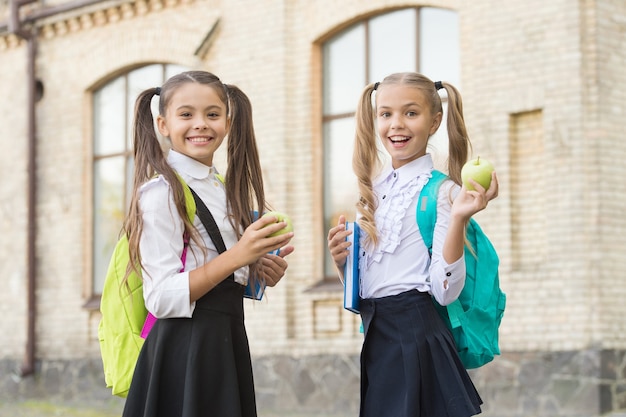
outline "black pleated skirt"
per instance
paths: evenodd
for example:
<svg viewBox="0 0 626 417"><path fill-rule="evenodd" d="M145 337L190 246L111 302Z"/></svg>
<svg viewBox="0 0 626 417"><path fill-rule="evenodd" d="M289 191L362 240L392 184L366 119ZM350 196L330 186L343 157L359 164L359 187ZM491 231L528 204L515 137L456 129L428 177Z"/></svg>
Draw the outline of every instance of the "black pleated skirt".
<svg viewBox="0 0 626 417"><path fill-rule="evenodd" d="M482 401L458 356L452 336L435 309L430 295L413 290L398 295L374 299L363 299L360 303L360 310L363 321L365 337L361 354L361 394L360 417L466 417L479 414Z"/></svg>
<svg viewBox="0 0 626 417"><path fill-rule="evenodd" d="M243 299L244 287L228 278L197 301L192 318L158 319L148 336L140 353L123 413L125 417L257 417L254 387L248 340L244 326Z"/></svg>

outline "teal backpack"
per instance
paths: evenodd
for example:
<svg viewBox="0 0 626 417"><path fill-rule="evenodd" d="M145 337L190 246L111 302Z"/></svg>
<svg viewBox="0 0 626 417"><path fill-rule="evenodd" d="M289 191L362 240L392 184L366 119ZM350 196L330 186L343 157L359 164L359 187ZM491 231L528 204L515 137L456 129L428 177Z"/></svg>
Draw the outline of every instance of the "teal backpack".
<svg viewBox="0 0 626 417"><path fill-rule="evenodd" d="M453 335L461 361L467 369L477 368L493 360L494 356L500 354L498 343L498 331L503 315L506 303L506 296L499 287L499 258L493 246L476 221L472 218L467 226L466 237L471 248L465 247L466 279L464 287L458 299L444 307L435 302L436 308ZM437 212L437 198L440 186L447 176L439 171L433 170L432 177L422 190L419 197L416 215L418 226L428 250L432 253L433 236Z"/></svg>

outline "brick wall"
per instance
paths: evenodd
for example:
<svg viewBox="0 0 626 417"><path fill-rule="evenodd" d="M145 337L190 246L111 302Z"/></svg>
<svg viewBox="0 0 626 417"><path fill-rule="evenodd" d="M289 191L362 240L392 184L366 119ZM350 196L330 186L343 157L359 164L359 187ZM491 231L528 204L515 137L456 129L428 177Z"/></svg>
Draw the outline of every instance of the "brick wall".
<svg viewBox="0 0 626 417"><path fill-rule="evenodd" d="M566 1L518 3L494 8L487 2L474 2L462 16L463 89L470 130L477 152L493 155L503 184L501 196L483 219L486 229L492 234L503 259L503 285L510 296L502 331L503 349L556 350L576 349L595 344L614 347L624 345L622 325L615 315L623 309L620 299L624 289L619 277L623 276L622 238L623 221L614 208L623 200L623 181L619 180L623 145L619 139L619 119L624 114L622 102L626 80L619 69L624 59L623 33L625 8L623 3L606 1L601 3L582 2L579 10ZM526 112L541 112L541 137L516 143L510 124ZM529 249L531 257L516 268L521 248ZM608 275L614 277L611 284L600 278ZM516 236L522 236L521 247L515 245ZM536 225L545 225L541 231Z"/></svg>
<svg viewBox="0 0 626 417"><path fill-rule="evenodd" d="M297 235L287 277L260 302L247 302L247 321L253 355L257 357L359 354L358 318L342 309L340 291L306 291L321 278L324 250L321 204L320 59L318 45L329 36L363 16L390 8L420 4L413 1L276 1L155 0L148 2L119 2L42 19L36 71L44 86L44 97L37 105L37 357L45 360L99 356L96 335L98 313L82 308L90 292L91 150L89 92L103 82L133 66L161 61L214 71L227 83L239 85L251 98L268 196L273 207L292 214ZM622 0L572 1L436 0L428 4L456 9L460 12L462 90L468 127L475 151L495 163L501 184L500 197L477 217L494 242L501 256L501 283L509 298L500 337L504 354L585 351L589 349L624 349L626 341L624 314L626 222L621 210L626 198L623 128L626 98L626 4ZM0 5L0 174L0 265L5 289L0 294L0 358L21 359L26 339L26 109L26 45L1 27L9 12L4 3ZM207 43L205 38L219 18L217 29ZM225 170L223 152L215 162Z"/></svg>

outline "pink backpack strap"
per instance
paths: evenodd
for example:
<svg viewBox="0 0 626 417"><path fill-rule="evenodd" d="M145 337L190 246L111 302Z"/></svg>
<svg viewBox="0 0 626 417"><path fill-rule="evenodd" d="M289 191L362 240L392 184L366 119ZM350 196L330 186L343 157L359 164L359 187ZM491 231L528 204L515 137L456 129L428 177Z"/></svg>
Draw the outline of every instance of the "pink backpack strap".
<svg viewBox="0 0 626 417"><path fill-rule="evenodd" d="M152 313L148 312L148 313L140 334L141 338L145 339L148 335L155 323L156 323L157 319ZM186 256L189 243L188 237L184 237L184 246L183 251L181 255L181 259L183 266L179 272L184 272L185 268L186 260Z"/></svg>
<svg viewBox="0 0 626 417"><path fill-rule="evenodd" d="M146 339L148 335L155 323L156 323L157 319L152 313L148 312L146 319L143 326L140 334L141 338Z"/></svg>

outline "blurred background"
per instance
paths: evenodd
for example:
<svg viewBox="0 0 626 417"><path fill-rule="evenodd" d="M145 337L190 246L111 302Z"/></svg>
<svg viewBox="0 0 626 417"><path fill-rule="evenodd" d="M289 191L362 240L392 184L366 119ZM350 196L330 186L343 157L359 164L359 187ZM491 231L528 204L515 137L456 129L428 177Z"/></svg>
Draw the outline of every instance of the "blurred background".
<svg viewBox="0 0 626 417"><path fill-rule="evenodd" d="M473 154L489 159L499 172L500 196L476 217L499 251L501 288L507 293L507 307L500 331L501 357L470 373L484 401L483 415L496 417L581 417L626 415L626 232L626 182L624 127L626 99L626 4L623 0L511 0L347 1L256 0L0 0L0 277L0 415L118 416L124 403L105 387L97 336L100 296L107 265L128 204L132 172L131 136L132 110L137 94L188 68L214 71L225 83L238 85L252 100L268 199L274 208L291 215L296 234L287 276L260 301L246 301L246 318L254 364L260 417L357 416L360 344L359 317L342 308L343 294L326 250L326 234L341 213L353 219L357 194L351 164L355 110L362 87L396 71L420 71L432 79L451 82L461 90ZM447 150L445 128L430 143L437 166L445 170ZM222 173L227 169L224 153L214 162Z"/></svg>

